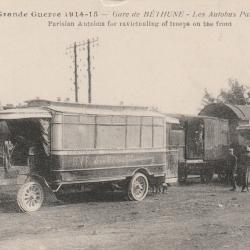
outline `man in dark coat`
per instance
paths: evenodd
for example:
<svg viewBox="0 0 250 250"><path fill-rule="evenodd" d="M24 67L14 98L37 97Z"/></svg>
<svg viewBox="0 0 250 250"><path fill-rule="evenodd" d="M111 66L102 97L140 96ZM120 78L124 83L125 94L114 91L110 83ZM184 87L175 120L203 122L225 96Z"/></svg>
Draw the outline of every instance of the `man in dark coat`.
<svg viewBox="0 0 250 250"><path fill-rule="evenodd" d="M239 161L240 167L239 171L240 170L241 184L242 188L241 192L245 192L248 191L248 181L250 157L250 149L249 147L245 147L244 150L241 155Z"/></svg>
<svg viewBox="0 0 250 250"><path fill-rule="evenodd" d="M229 173L231 181L232 188L231 191L235 191L236 189L236 185L237 169L237 157L235 156L232 148L229 149L228 161Z"/></svg>

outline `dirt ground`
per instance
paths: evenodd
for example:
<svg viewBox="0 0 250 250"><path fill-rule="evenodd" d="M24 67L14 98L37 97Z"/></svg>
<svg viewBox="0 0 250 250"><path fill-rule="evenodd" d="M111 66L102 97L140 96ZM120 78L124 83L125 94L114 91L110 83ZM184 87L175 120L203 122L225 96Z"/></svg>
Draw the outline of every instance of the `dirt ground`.
<svg viewBox="0 0 250 250"><path fill-rule="evenodd" d="M207 185L201 184L197 180L191 179L186 185L170 187L167 193L156 195L150 194L143 202L130 202L125 200L121 193L103 193L94 198L89 195L78 194L68 197L63 203L50 198L40 211L29 214L20 213L14 201L13 193L2 189L0 199L0 249L22 250L33 249L41 250L54 249L64 249L68 250L87 249L93 250L98 249L183 249L250 249L250 193L233 192L229 191L230 187L217 183L215 179L212 183Z"/></svg>

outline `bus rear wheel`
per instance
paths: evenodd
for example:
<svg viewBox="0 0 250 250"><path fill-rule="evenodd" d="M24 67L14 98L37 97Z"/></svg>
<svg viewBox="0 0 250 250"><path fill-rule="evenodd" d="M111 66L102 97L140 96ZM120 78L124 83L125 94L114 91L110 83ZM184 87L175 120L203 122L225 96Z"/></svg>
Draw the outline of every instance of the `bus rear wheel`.
<svg viewBox="0 0 250 250"><path fill-rule="evenodd" d="M44 192L42 187L39 183L35 181L30 181L32 182L28 182L21 186L22 187L18 190L17 197L17 203L20 208L23 212L33 212L39 210L43 203L44 197Z"/></svg>
<svg viewBox="0 0 250 250"><path fill-rule="evenodd" d="M138 201L139 201L143 200L146 196L148 192L148 188L149 186L147 177L144 174L140 173L136 173L131 179L128 186L128 196L129 200Z"/></svg>

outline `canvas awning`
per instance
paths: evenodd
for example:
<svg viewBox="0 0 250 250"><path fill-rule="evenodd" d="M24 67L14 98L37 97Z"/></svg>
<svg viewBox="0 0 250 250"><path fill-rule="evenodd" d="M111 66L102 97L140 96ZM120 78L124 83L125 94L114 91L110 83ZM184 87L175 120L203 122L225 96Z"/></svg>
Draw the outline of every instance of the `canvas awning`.
<svg viewBox="0 0 250 250"><path fill-rule="evenodd" d="M9 109L1 111L0 112L0 120L10 120L19 119L36 118L41 118L39 119L46 118L51 118L52 116L50 112L41 108L18 108L16 109Z"/></svg>

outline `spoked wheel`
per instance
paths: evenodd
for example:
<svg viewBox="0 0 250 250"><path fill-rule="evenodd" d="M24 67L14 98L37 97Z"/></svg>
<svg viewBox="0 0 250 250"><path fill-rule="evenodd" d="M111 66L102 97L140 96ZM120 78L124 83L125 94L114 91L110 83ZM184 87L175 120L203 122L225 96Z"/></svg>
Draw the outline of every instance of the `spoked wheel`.
<svg viewBox="0 0 250 250"><path fill-rule="evenodd" d="M44 192L42 187L38 182L34 181L30 182L28 182L23 185L18 191L17 196L17 201L18 205L23 212L33 212L39 210L42 205L44 198Z"/></svg>
<svg viewBox="0 0 250 250"><path fill-rule="evenodd" d="M130 181L128 188L128 196L129 200L139 201L143 200L146 196L148 192L148 186L149 186L147 177L144 174L140 173L136 173L132 178Z"/></svg>
<svg viewBox="0 0 250 250"><path fill-rule="evenodd" d="M201 183L205 183L207 184L212 180L214 173L215 172L211 169L206 170L202 171L200 176L201 180Z"/></svg>
<svg viewBox="0 0 250 250"><path fill-rule="evenodd" d="M181 185L182 184L186 183L187 178L187 174L183 171L178 171L178 181Z"/></svg>

